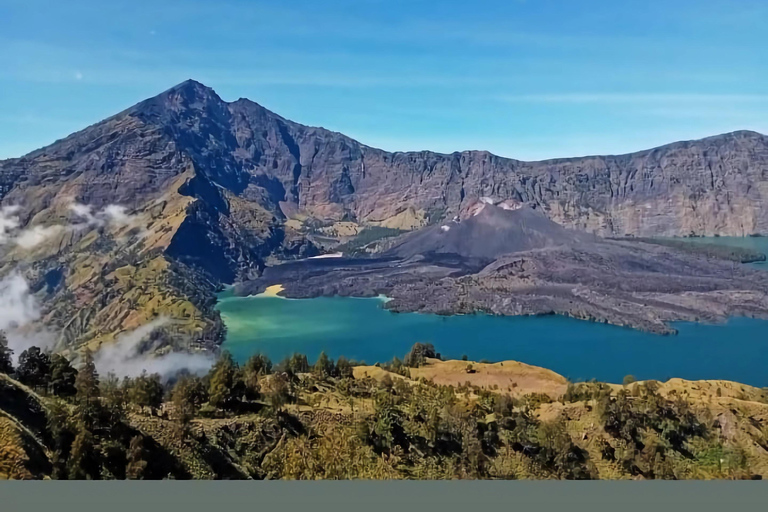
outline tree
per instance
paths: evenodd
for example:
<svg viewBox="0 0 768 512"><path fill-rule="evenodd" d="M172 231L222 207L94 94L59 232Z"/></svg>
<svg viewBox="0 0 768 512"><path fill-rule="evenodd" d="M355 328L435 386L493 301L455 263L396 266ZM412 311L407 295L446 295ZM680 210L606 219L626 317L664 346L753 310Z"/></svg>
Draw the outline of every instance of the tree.
<svg viewBox="0 0 768 512"><path fill-rule="evenodd" d="M126 401L126 393L125 386L120 384L118 377L113 373L109 372L105 378L101 380L100 387L100 394L104 408L108 415L110 423L113 424L123 420Z"/></svg>
<svg viewBox="0 0 768 512"><path fill-rule="evenodd" d="M80 411L88 425L92 425L98 416L100 403L99 402L99 378L90 349L86 349L83 358L83 363L75 378L76 398Z"/></svg>
<svg viewBox="0 0 768 512"><path fill-rule="evenodd" d="M281 362L279 366L280 370L291 375L309 372L310 367L306 355L296 353Z"/></svg>
<svg viewBox="0 0 768 512"><path fill-rule="evenodd" d="M324 351L322 351L315 364L313 370L315 374L321 377L327 377L331 376L335 374L335 367L333 361L328 357Z"/></svg>
<svg viewBox="0 0 768 512"><path fill-rule="evenodd" d="M211 370L209 388L209 403L213 406L219 408L223 408L229 405L233 398L233 391L235 382L235 375L237 371L237 367L230 353L225 351L222 354Z"/></svg>
<svg viewBox="0 0 768 512"><path fill-rule="evenodd" d="M66 479L68 474L67 467L67 460L75 435L68 405L61 401L53 400L47 406L47 429L50 433L52 444L51 462L52 466L51 478L59 480Z"/></svg>
<svg viewBox="0 0 768 512"><path fill-rule="evenodd" d="M271 376L264 384L262 391L269 404L275 411L279 411L285 403L289 401L291 397L290 383L286 375L282 373L278 373Z"/></svg>
<svg viewBox="0 0 768 512"><path fill-rule="evenodd" d="M345 357L341 356L337 359L336 367L336 371L339 377L344 378L348 378L353 376L353 368L349 361Z"/></svg>
<svg viewBox="0 0 768 512"><path fill-rule="evenodd" d="M430 343L424 344L416 342L405 356L404 364L409 367L416 368L420 366L426 362L426 358L435 358L439 356L435 351L434 346Z"/></svg>
<svg viewBox="0 0 768 512"><path fill-rule="evenodd" d="M146 472L147 464L147 454L145 449L144 449L142 437L137 435L131 438L126 456L127 454L126 479L137 480L144 479Z"/></svg>
<svg viewBox="0 0 768 512"><path fill-rule="evenodd" d="M623 379L623 383L625 386L633 383L636 382L636 378L632 375L626 375Z"/></svg>
<svg viewBox="0 0 768 512"><path fill-rule="evenodd" d="M199 378L193 376L185 375L178 380L171 391L171 398L174 408L182 423L186 423L193 418L202 405L207 399L207 395L206 390L202 382Z"/></svg>
<svg viewBox="0 0 768 512"><path fill-rule="evenodd" d="M99 455L96 449L93 436L89 430L82 425L72 444L68 465L69 478L75 480L90 480L99 479L100 475L100 464Z"/></svg>
<svg viewBox="0 0 768 512"><path fill-rule="evenodd" d="M268 357L262 354L257 354L250 357L244 365L244 369L248 372L252 372L258 375L267 375L271 373L272 369L272 362Z"/></svg>
<svg viewBox="0 0 768 512"><path fill-rule="evenodd" d="M46 388L50 377L50 369L51 361L49 356L38 347L33 346L21 353L16 371L16 375L19 381L35 389Z"/></svg>
<svg viewBox="0 0 768 512"><path fill-rule="evenodd" d="M78 400L90 400L99 396L99 378L90 349L86 349L83 358L83 363L78 373L75 381L76 393Z"/></svg>
<svg viewBox="0 0 768 512"><path fill-rule="evenodd" d="M4 332L0 330L0 373L10 374L13 373L12 356L13 350L8 347L8 341L6 336Z"/></svg>
<svg viewBox="0 0 768 512"><path fill-rule="evenodd" d="M50 365L50 380L49 384L53 394L63 397L70 397L75 395L76 391L75 384L78 372L70 363L68 359L58 353L51 356Z"/></svg>
<svg viewBox="0 0 768 512"><path fill-rule="evenodd" d="M127 380L127 397L130 402L141 407L149 407L151 411L159 408L162 402L164 391L159 374L148 375L145 369L140 376L132 380Z"/></svg>
<svg viewBox="0 0 768 512"><path fill-rule="evenodd" d="M258 398L260 390L259 381L261 377L270 373L272 369L272 363L265 355L257 354L248 359L243 369L243 383L245 387L245 392L248 399L254 399Z"/></svg>

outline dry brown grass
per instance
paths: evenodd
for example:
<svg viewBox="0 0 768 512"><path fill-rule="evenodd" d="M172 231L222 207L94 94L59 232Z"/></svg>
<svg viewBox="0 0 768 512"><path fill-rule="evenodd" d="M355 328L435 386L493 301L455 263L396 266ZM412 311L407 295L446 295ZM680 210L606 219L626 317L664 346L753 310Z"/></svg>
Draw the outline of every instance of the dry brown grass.
<svg viewBox="0 0 768 512"><path fill-rule="evenodd" d="M555 399L562 395L566 391L567 381L564 377L550 370L514 361L504 361L496 363L479 363L456 360L442 361L435 359L428 359L427 364L420 367L411 369L411 378L424 378L440 385L460 386L468 382L473 386L507 393L513 396L520 396L533 393L544 393ZM471 367L472 373L467 372Z"/></svg>

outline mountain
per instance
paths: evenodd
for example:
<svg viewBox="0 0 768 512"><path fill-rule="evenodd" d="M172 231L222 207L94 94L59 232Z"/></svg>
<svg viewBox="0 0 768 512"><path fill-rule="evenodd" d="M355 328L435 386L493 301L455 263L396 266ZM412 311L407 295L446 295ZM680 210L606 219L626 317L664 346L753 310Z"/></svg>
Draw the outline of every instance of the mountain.
<svg viewBox="0 0 768 512"><path fill-rule="evenodd" d="M475 258L491 261L506 254L561 245L574 245L591 237L584 233L566 229L549 219L539 211L523 206L513 210L486 203L480 203L474 210L470 217L464 220L454 220L437 224L414 232L404 237L402 241L383 254L406 258L419 255L440 254L453 254L466 258Z"/></svg>
<svg viewBox="0 0 768 512"><path fill-rule="evenodd" d="M761 207L768 197L768 136L742 131L620 156L601 156L531 162L502 158L483 151L391 153L366 146L339 133L294 123L245 98L226 103L211 89L191 79L103 121L20 158L0 161L0 205L20 231L18 243L0 248L0 272L22 271L43 306L42 321L57 329L60 348L101 345L124 331L165 315L180 319L160 345L169 349L191 338L202 347L219 342L224 329L213 308L217 286L258 277L268 261L315 255L320 249L341 241L327 235L329 229L363 235L364 229L409 229L451 220L485 197L497 204L505 200L533 209L566 228L580 228L601 235L739 235L768 232L768 210Z"/></svg>

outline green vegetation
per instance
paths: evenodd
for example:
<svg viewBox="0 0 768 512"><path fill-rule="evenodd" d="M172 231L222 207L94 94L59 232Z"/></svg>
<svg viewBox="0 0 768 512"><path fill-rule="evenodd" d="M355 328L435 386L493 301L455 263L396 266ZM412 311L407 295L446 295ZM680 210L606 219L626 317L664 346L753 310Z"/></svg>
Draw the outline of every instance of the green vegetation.
<svg viewBox="0 0 768 512"><path fill-rule="evenodd" d="M571 383L559 397L536 392L514 395L498 388L466 384L450 386L410 377L411 371L434 363L435 348L428 344L416 344L405 357L377 367L360 366L341 357L336 362L322 353L312 365L304 355L296 354L276 365L260 354L240 365L225 352L205 376L181 374L168 381L147 374L120 380L113 375L100 376L88 351L77 369L37 349L29 349L18 368L5 366L12 376L34 385L40 396L7 378L0 379L4 400L1 409L35 432L44 450L22 447L29 460L21 466L37 470L5 476L70 479L249 478L402 478L425 479L466 478L500 479L695 478L754 478L761 475L768 461L768 430L761 424L768 414L765 395L740 387L746 401L724 397L720 386L706 400L668 390L663 393L655 382L626 382L624 387L595 382ZM0 444L0 467L4 456L18 452ZM474 377L485 369L466 364ZM725 400L721 408L713 400Z"/></svg>
<svg viewBox="0 0 768 512"><path fill-rule="evenodd" d="M346 254L353 254L361 252L365 247L374 242L393 237L398 236L406 232L406 231L394 228L390 228L378 226L365 226L355 238L343 244L338 245L335 249Z"/></svg>
<svg viewBox="0 0 768 512"><path fill-rule="evenodd" d="M429 343L424 344L420 343L415 343L411 349L405 357L404 365L413 368L417 368L425 363L427 358L440 358L440 354L436 353L433 345Z"/></svg>

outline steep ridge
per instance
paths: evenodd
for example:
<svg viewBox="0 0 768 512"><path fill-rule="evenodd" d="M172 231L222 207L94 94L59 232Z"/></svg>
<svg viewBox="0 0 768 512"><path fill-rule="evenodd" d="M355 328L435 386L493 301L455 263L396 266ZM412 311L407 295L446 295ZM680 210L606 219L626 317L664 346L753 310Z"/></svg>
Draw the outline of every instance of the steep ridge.
<svg viewBox="0 0 768 512"><path fill-rule="evenodd" d="M429 152L390 153L363 145L341 134L291 122L244 98L227 104L213 90L190 80L104 121L24 157L0 163L4 205L19 200L28 186L64 184L96 206L109 201L136 207L148 196L162 190L191 163L199 177L228 192L279 214L281 201L319 218L375 222L389 219L411 207L434 218L452 218L469 202L486 195L497 200L509 199L535 206L565 227L579 227L605 235L741 235L767 231L768 216L759 206L765 198L768 167L768 138L758 133L742 131L618 156L600 156L531 162L506 159L479 150L446 155ZM39 197L50 202L51 194Z"/></svg>

